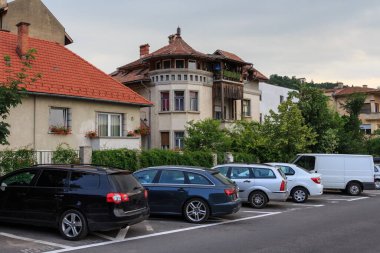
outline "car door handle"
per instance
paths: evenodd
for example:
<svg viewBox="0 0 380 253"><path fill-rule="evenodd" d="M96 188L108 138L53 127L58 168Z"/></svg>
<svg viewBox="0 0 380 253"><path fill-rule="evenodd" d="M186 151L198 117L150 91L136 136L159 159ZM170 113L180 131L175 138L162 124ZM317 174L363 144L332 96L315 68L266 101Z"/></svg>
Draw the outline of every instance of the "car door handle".
<svg viewBox="0 0 380 253"><path fill-rule="evenodd" d="M177 191L181 192L185 192L184 188L178 188Z"/></svg>
<svg viewBox="0 0 380 253"><path fill-rule="evenodd" d="M246 183L250 183L252 181L248 180L246 180L242 182Z"/></svg>

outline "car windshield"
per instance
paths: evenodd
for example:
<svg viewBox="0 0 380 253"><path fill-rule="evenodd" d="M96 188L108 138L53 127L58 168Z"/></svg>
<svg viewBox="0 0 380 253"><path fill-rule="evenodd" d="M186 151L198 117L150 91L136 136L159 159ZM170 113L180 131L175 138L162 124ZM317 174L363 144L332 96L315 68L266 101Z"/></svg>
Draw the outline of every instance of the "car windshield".
<svg viewBox="0 0 380 253"><path fill-rule="evenodd" d="M222 183L226 185L234 184L234 182L227 178L217 171L218 172L213 172L212 175L218 180Z"/></svg>

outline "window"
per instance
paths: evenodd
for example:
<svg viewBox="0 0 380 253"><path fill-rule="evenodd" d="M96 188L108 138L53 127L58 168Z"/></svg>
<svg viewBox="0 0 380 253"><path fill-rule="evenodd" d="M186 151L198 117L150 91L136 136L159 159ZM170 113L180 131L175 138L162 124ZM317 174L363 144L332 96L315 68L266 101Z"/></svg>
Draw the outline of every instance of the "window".
<svg viewBox="0 0 380 253"><path fill-rule="evenodd" d="M73 172L71 173L70 184L70 188L83 189L97 189L99 186L99 182L100 180L99 175L95 174L79 172Z"/></svg>
<svg viewBox="0 0 380 253"><path fill-rule="evenodd" d="M167 82L168 80L169 82L169 75L164 76L167 78L165 78Z"/></svg>
<svg viewBox="0 0 380 253"><path fill-rule="evenodd" d="M163 63L163 67L164 69L168 69L171 68L171 61L169 60L164 60Z"/></svg>
<svg viewBox="0 0 380 253"><path fill-rule="evenodd" d="M152 79L152 82L154 82L154 77L150 78Z"/></svg>
<svg viewBox="0 0 380 253"><path fill-rule="evenodd" d="M295 164L302 168L307 169L305 170L311 171L315 169L315 157L313 156L302 156L297 159L295 163Z"/></svg>
<svg viewBox="0 0 380 253"><path fill-rule="evenodd" d="M212 183L205 177L199 174L188 172L187 171L187 176L189 183L189 184L204 185L211 185Z"/></svg>
<svg viewBox="0 0 380 253"><path fill-rule="evenodd" d="M163 92L161 92L161 111L169 111L170 109L170 107L169 92L167 91Z"/></svg>
<svg viewBox="0 0 380 253"><path fill-rule="evenodd" d="M193 75L190 75L190 81L193 81Z"/></svg>
<svg viewBox="0 0 380 253"><path fill-rule="evenodd" d="M122 115L120 114L102 113L98 113L98 135L101 137L118 137L122 136Z"/></svg>
<svg viewBox="0 0 380 253"><path fill-rule="evenodd" d="M136 178L128 173L116 173L108 175L109 179L109 180L113 186L117 193L118 192L126 193L135 191L137 189L141 189L141 185Z"/></svg>
<svg viewBox="0 0 380 253"><path fill-rule="evenodd" d="M170 170L163 170L161 173L160 180L159 178L159 183L170 184L184 184L185 182L184 172L180 171Z"/></svg>
<svg viewBox="0 0 380 253"><path fill-rule="evenodd" d="M161 61L157 61L159 62L156 62L156 69L161 69Z"/></svg>
<svg viewBox="0 0 380 253"><path fill-rule="evenodd" d="M215 109L215 119L220 120L222 119L222 113L221 108L222 110L221 106L215 106L214 111Z"/></svg>
<svg viewBox="0 0 380 253"><path fill-rule="evenodd" d="M195 70L196 68L196 61L194 60L189 60L188 65L188 69L190 69Z"/></svg>
<svg viewBox="0 0 380 253"><path fill-rule="evenodd" d="M260 113L260 117L259 121L260 119L260 125L263 121L262 113Z"/></svg>
<svg viewBox="0 0 380 253"><path fill-rule="evenodd" d="M287 166L280 166L281 171L286 175L295 175L295 172L291 167Z"/></svg>
<svg viewBox="0 0 380 253"><path fill-rule="evenodd" d="M190 91L190 110L193 111L198 111L198 92L194 91Z"/></svg>
<svg viewBox="0 0 380 253"><path fill-rule="evenodd" d="M177 60L175 61L176 65L176 68L184 68L184 60Z"/></svg>
<svg viewBox="0 0 380 253"><path fill-rule="evenodd" d="M156 82L158 82L158 76L155 77Z"/></svg>
<svg viewBox="0 0 380 253"><path fill-rule="evenodd" d="M378 173L379 171L379 170L375 165L374 170L374 172Z"/></svg>
<svg viewBox="0 0 380 253"><path fill-rule="evenodd" d="M364 124L360 125L360 128L363 133L367 135L370 135L371 133L371 124Z"/></svg>
<svg viewBox="0 0 380 253"><path fill-rule="evenodd" d="M379 104L377 103L375 103L375 113L379 113Z"/></svg>
<svg viewBox="0 0 380 253"><path fill-rule="evenodd" d="M275 174L274 173L271 169L261 168L254 168L253 170L253 174L254 178L276 178Z"/></svg>
<svg viewBox="0 0 380 253"><path fill-rule="evenodd" d="M370 114L371 112L371 104L369 103L364 103L360 111L361 114Z"/></svg>
<svg viewBox="0 0 380 253"><path fill-rule="evenodd" d="M174 93L175 97L174 95L175 105L175 111L184 111L184 91L175 91Z"/></svg>
<svg viewBox="0 0 380 253"><path fill-rule="evenodd" d="M4 179L1 183L3 186L1 187L18 186L30 186L33 180L36 176L38 172L37 170L32 170L34 171L21 172L8 177Z"/></svg>
<svg viewBox="0 0 380 253"><path fill-rule="evenodd" d="M218 167L217 169L220 173L221 174L224 176L227 176L228 171L229 167Z"/></svg>
<svg viewBox="0 0 380 253"><path fill-rule="evenodd" d="M232 167L231 170L231 179L246 179L250 178L250 169L245 167Z"/></svg>
<svg viewBox="0 0 380 253"><path fill-rule="evenodd" d="M141 184L152 183L154 179L157 174L158 170L144 170L146 171L142 171L134 174L137 179Z"/></svg>
<svg viewBox="0 0 380 253"><path fill-rule="evenodd" d="M248 117L251 116L251 106L250 102L252 101L248 100L243 100L242 107L243 107L242 109L243 115L244 117Z"/></svg>
<svg viewBox="0 0 380 253"><path fill-rule="evenodd" d="M161 132L161 149L169 149L170 145L170 137L169 132Z"/></svg>
<svg viewBox="0 0 380 253"><path fill-rule="evenodd" d="M164 79L163 75L160 75L160 81L163 81Z"/></svg>
<svg viewBox="0 0 380 253"><path fill-rule="evenodd" d="M175 81L175 75L171 75L171 80L174 81Z"/></svg>
<svg viewBox="0 0 380 253"><path fill-rule="evenodd" d="M198 75L195 75L195 80L197 83L198 79Z"/></svg>
<svg viewBox="0 0 380 253"><path fill-rule="evenodd" d="M262 101L262 94L260 94L259 99L259 101Z"/></svg>
<svg viewBox="0 0 380 253"><path fill-rule="evenodd" d="M65 108L51 107L49 113L49 125L50 129L53 127L68 128L69 126L69 109L67 108Z"/></svg>
<svg viewBox="0 0 380 253"><path fill-rule="evenodd" d="M188 78L187 77L189 76L185 75L184 74L184 79L186 82Z"/></svg>
<svg viewBox="0 0 380 253"><path fill-rule="evenodd" d="M206 77L203 77L203 82L206 82Z"/></svg>
<svg viewBox="0 0 380 253"><path fill-rule="evenodd" d="M280 95L280 103L283 103L284 99L284 96Z"/></svg>
<svg viewBox="0 0 380 253"><path fill-rule="evenodd" d="M68 171L62 170L44 170L38 180L37 185L39 187L63 187L65 186L67 181Z"/></svg>
<svg viewBox="0 0 380 253"><path fill-rule="evenodd" d="M180 81L181 80L181 76L182 75L178 74L177 79L178 80Z"/></svg>
<svg viewBox="0 0 380 253"><path fill-rule="evenodd" d="M184 147L184 132L182 131L180 132L176 132L174 133L175 141L175 148L178 149L182 150Z"/></svg>

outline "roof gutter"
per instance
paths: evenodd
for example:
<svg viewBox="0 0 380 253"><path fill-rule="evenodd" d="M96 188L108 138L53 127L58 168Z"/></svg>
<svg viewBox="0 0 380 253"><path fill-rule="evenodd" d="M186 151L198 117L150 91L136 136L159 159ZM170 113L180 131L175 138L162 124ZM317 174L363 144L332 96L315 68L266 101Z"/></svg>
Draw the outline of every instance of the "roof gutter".
<svg viewBox="0 0 380 253"><path fill-rule="evenodd" d="M144 107L152 107L155 105L151 104L137 103L127 102L123 102L119 101L109 100L94 98L83 97L77 96L73 96L60 94L56 94L37 92L26 91L22 91L20 92L24 94L37 95L51 97L55 97L66 98L82 100L93 101L97 101L101 102L110 103L120 104L137 106Z"/></svg>

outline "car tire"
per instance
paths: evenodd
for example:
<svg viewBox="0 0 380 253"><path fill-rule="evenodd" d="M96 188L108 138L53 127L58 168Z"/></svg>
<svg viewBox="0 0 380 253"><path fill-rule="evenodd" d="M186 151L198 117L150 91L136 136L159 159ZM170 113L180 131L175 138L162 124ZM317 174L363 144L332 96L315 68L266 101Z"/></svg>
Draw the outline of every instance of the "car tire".
<svg viewBox="0 0 380 253"><path fill-rule="evenodd" d="M303 203L307 201L308 197L308 191L303 187L296 187L292 189L291 194L291 195L293 202L298 203Z"/></svg>
<svg viewBox="0 0 380 253"><path fill-rule="evenodd" d="M380 189L380 179L376 179L375 182L375 189L378 190Z"/></svg>
<svg viewBox="0 0 380 253"><path fill-rule="evenodd" d="M347 185L347 189L346 190L349 195L353 196L357 196L361 194L362 190L361 185L359 183L355 182L351 182Z"/></svg>
<svg viewBox="0 0 380 253"><path fill-rule="evenodd" d="M206 222L209 217L210 213L210 209L208 204L205 200L198 198L194 198L189 200L185 203L185 204L183 208L183 215L186 220L191 223L202 223Z"/></svg>
<svg viewBox="0 0 380 253"><path fill-rule="evenodd" d="M253 191L249 196L249 202L251 206L251 207L259 209L266 207L268 202L268 198L266 194L264 192L260 191Z"/></svg>
<svg viewBox="0 0 380 253"><path fill-rule="evenodd" d="M68 210L63 213L60 218L59 223L59 230L64 239L68 240L75 241L82 239L87 236L88 232L87 222L86 219L82 213L76 210L72 209L73 210Z"/></svg>

